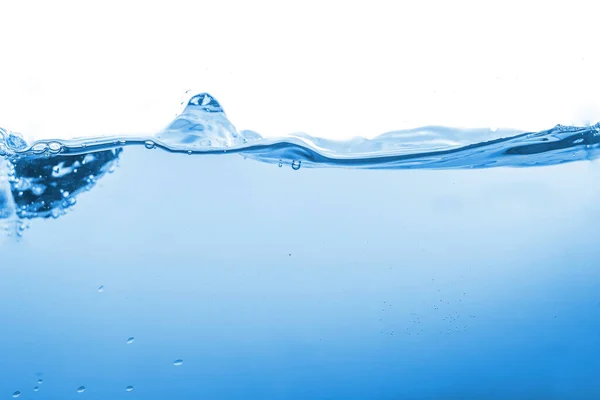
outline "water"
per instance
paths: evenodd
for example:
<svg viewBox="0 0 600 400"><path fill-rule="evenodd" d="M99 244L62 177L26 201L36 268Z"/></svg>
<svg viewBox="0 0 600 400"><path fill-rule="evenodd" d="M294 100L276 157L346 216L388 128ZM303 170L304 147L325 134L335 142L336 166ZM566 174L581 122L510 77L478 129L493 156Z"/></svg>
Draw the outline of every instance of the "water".
<svg viewBox="0 0 600 400"><path fill-rule="evenodd" d="M146 137L107 137L25 143L17 134L1 131L0 149L6 161L0 168L0 213L4 236L0 242L0 318L4 327L0 351L0 397L40 398L247 399L597 399L600 394L600 273L597 269L600 204L598 156L598 127L557 127L541 132L466 130L432 127L340 142L297 134L281 139L265 139L251 130L238 132L212 96L198 94L168 128Z"/></svg>

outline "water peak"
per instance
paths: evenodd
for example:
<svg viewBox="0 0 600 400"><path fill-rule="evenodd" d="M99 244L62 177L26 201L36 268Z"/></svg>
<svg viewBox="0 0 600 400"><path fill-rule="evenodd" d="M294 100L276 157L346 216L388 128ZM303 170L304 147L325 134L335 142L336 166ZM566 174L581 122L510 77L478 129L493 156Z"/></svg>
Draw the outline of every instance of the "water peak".
<svg viewBox="0 0 600 400"><path fill-rule="evenodd" d="M184 145L190 148L200 149L213 148L228 148L241 146L247 142L228 119L218 101L211 95L207 93L202 93L194 96L190 99L185 109L160 133L156 137L169 145L180 146Z"/></svg>
<svg viewBox="0 0 600 400"><path fill-rule="evenodd" d="M205 112L214 113L224 113L224 111L220 104L214 97L207 93L201 93L192 97L188 102L186 109L192 107L197 110Z"/></svg>

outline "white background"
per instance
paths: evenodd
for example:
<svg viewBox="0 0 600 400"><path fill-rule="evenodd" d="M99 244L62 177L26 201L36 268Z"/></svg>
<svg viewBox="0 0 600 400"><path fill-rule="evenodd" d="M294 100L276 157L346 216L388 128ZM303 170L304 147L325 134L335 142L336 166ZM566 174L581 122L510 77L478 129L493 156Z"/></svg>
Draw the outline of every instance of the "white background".
<svg viewBox="0 0 600 400"><path fill-rule="evenodd" d="M31 138L115 134L152 133L164 127L181 108L180 103L196 92L206 91L217 97L237 129L253 129L266 136L281 136L297 131L328 137L372 136L392 130L432 124L475 127L510 127L537 131L560 124L585 124L600 121L600 66L598 8L593 1L412 1L223 1L36 1L0 1L0 125Z"/></svg>

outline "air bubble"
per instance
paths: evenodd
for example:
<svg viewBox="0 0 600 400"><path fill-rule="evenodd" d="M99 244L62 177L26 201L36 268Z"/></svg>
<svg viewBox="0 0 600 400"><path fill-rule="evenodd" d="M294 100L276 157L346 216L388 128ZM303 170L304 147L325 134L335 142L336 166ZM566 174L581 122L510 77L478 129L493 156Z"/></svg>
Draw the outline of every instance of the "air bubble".
<svg viewBox="0 0 600 400"><path fill-rule="evenodd" d="M42 143L37 143L32 147L32 151L37 154L41 154L46 152L48 149L48 147L46 143L40 142Z"/></svg>
<svg viewBox="0 0 600 400"><path fill-rule="evenodd" d="M175 366L181 366L183 364L183 360L182 359L178 359L174 361L173 364Z"/></svg>
<svg viewBox="0 0 600 400"><path fill-rule="evenodd" d="M277 166L281 168L283 166L283 162L280 160L278 164L279 165Z"/></svg>
<svg viewBox="0 0 600 400"><path fill-rule="evenodd" d="M104 290L104 285L102 285L98 287L97 291L100 293L102 293Z"/></svg>
<svg viewBox="0 0 600 400"><path fill-rule="evenodd" d="M13 398L17 398L20 397L21 393L20 391L15 391L12 395Z"/></svg>
<svg viewBox="0 0 600 400"><path fill-rule="evenodd" d="M60 143L56 142L52 142L48 144L49 151L52 153L60 153L62 150L62 146Z"/></svg>
<svg viewBox="0 0 600 400"><path fill-rule="evenodd" d="M39 391L39 387L37 386L36 385L33 389L34 392L38 392Z"/></svg>
<svg viewBox="0 0 600 400"><path fill-rule="evenodd" d="M33 186L31 190L34 195L38 196L42 195L45 191L46 190L46 186L39 184L37 184Z"/></svg>
<svg viewBox="0 0 600 400"><path fill-rule="evenodd" d="M149 140L147 140L144 145L147 149L153 149L157 146L156 145L153 141Z"/></svg>
<svg viewBox="0 0 600 400"><path fill-rule="evenodd" d="M134 342L135 338L133 337L129 337L126 342L128 344L132 344Z"/></svg>
<svg viewBox="0 0 600 400"><path fill-rule="evenodd" d="M44 382L42 381L44 380L40 379L37 381L38 385L40 385Z"/></svg>
<svg viewBox="0 0 600 400"><path fill-rule="evenodd" d="M77 388L77 392L79 393L83 393L86 389L85 386L81 386Z"/></svg>
<svg viewBox="0 0 600 400"><path fill-rule="evenodd" d="M58 166L54 166L52 170L52 176L54 177L58 177L60 173L60 167Z"/></svg>
<svg viewBox="0 0 600 400"><path fill-rule="evenodd" d="M301 161L299 160L294 160L292 163L292 169L297 170L299 170L301 166Z"/></svg>
<svg viewBox="0 0 600 400"><path fill-rule="evenodd" d="M132 386L128 386L124 389L128 392L130 392L134 390L134 387Z"/></svg>

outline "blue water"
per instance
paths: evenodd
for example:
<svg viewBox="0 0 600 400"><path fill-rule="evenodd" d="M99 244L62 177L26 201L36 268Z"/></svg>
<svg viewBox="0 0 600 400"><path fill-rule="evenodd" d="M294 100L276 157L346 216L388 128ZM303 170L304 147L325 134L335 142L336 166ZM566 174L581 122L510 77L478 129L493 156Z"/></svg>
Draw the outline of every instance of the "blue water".
<svg viewBox="0 0 600 400"><path fill-rule="evenodd" d="M185 110L166 128L153 135L53 140L26 143L15 133L0 129L0 222L6 234L0 240L0 398L53 399L600 399L600 273L597 265L600 209L599 168L596 162L600 127L557 127L541 132L467 130L433 127L389 133L374 138L330 141L299 134L269 140L252 131L237 131L214 98L206 94L194 96Z"/></svg>

